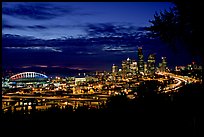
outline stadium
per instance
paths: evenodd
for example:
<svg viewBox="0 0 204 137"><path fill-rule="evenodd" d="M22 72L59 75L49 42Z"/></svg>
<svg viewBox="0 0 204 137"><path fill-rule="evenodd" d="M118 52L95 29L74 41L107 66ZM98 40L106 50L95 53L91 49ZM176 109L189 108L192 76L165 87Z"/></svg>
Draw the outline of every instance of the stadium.
<svg viewBox="0 0 204 137"><path fill-rule="evenodd" d="M10 85L24 87L27 85L37 85L46 83L48 81L48 77L45 75L40 73L34 72L21 72L23 73L19 73L14 75L9 78L9 81Z"/></svg>

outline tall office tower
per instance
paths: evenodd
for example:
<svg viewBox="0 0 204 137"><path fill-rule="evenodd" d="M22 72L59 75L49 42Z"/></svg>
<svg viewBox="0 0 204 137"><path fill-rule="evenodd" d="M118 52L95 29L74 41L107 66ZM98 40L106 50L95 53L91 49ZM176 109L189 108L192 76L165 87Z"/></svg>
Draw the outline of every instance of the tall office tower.
<svg viewBox="0 0 204 137"><path fill-rule="evenodd" d="M127 68L127 65L125 60L123 60L122 63L122 71L125 72L126 72Z"/></svg>
<svg viewBox="0 0 204 137"><path fill-rule="evenodd" d="M161 70L163 72L165 72L166 71L167 63L166 57L162 57Z"/></svg>
<svg viewBox="0 0 204 137"><path fill-rule="evenodd" d="M117 74L118 72L118 65L117 67L114 63L112 67L112 72L113 74Z"/></svg>
<svg viewBox="0 0 204 137"><path fill-rule="evenodd" d="M150 75L154 75L155 71L155 54L150 54L148 57L148 65L147 63L148 67L148 72Z"/></svg>
<svg viewBox="0 0 204 137"><path fill-rule="evenodd" d="M133 61L129 58L128 57L126 63L127 69L126 67L126 72L130 72L130 66L132 62Z"/></svg>
<svg viewBox="0 0 204 137"><path fill-rule="evenodd" d="M128 60L123 60L122 63L122 71L123 77L124 79L127 75L128 72L129 74L130 70L130 66L132 62L133 61L129 58L126 59Z"/></svg>
<svg viewBox="0 0 204 137"><path fill-rule="evenodd" d="M116 76L118 75L118 65L117 67L114 63L112 67L112 72L113 80L116 80Z"/></svg>
<svg viewBox="0 0 204 137"><path fill-rule="evenodd" d="M133 75L137 74L138 69L137 66L137 62L134 60L132 60L132 63L130 65L130 70Z"/></svg>
<svg viewBox="0 0 204 137"><path fill-rule="evenodd" d="M142 72L144 73L144 57L142 51L142 47L138 47L138 69L139 73L143 73Z"/></svg>
<svg viewBox="0 0 204 137"><path fill-rule="evenodd" d="M123 61L122 62L122 71L121 75L122 73L122 78L125 78L126 76L127 70L126 72L127 68L126 60L125 60Z"/></svg>
<svg viewBox="0 0 204 137"><path fill-rule="evenodd" d="M147 74L147 69L148 71L147 67L148 69L147 64L147 62L144 62L144 74Z"/></svg>

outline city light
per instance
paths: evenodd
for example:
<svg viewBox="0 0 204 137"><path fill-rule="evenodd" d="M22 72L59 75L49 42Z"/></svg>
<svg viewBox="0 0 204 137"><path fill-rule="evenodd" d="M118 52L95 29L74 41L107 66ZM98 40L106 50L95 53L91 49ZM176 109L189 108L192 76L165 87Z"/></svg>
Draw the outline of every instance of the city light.
<svg viewBox="0 0 204 137"><path fill-rule="evenodd" d="M166 94L176 92L186 84L197 83L202 82L202 79L197 78L198 74L191 76L192 75L186 76L179 75L181 68L185 69L185 67L175 67L174 73L169 71L166 57L161 57L162 61L157 68L156 65L155 54L150 54L148 57L147 62L145 62L142 48L138 46L138 62L134 59L129 58L122 60L121 67L113 64L112 68L110 72L102 71L104 72L98 72L94 75L90 76L84 72L82 76L79 72L78 76L65 78L57 76L53 79L49 79L46 75L40 73L34 72L26 72L15 74L8 79L3 81L2 85L3 87L7 86L10 90L15 88L20 89L12 93L6 93L1 96L5 99L20 99L20 103L13 104L15 107L19 107L35 105L40 109L46 109L52 105L48 105L50 101L58 105L62 108L65 104L65 106L70 105L76 108L81 105L85 105L80 101L84 101L88 104L88 100L97 101L99 105L102 101L103 103L111 97L114 96L127 96L129 100L135 99L139 96L137 92L132 92L136 89L144 84L149 81L158 81L162 85L158 85L156 92L158 94ZM190 71L193 69L196 70L200 70L200 67L195 66L196 64L194 63L194 68L189 65L187 69ZM32 102L22 102L27 99L37 99L38 103ZM4 103L3 107L6 112L8 103ZM73 101L78 101L77 107ZM101 97L101 95L105 95L105 97ZM93 107L91 103L89 107ZM30 106L29 109L33 109Z"/></svg>

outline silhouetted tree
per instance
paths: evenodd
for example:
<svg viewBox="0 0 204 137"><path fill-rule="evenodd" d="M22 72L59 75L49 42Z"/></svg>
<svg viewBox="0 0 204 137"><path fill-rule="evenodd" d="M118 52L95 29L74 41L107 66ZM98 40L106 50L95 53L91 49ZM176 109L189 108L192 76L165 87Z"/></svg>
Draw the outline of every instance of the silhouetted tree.
<svg viewBox="0 0 204 137"><path fill-rule="evenodd" d="M203 27L203 25L201 25L201 10L203 7L203 3L199 2L195 3L196 2L182 1L183 2L177 1L179 2L173 2L175 6L174 7L169 9L169 11L165 10L164 12L160 11L159 13L155 12L154 19L149 22L153 25L146 29L150 30L150 36L159 38L171 46L175 51L177 50L179 46L183 45L183 47L186 47L188 51L189 50L192 55L197 55L203 58L202 53L202 49L200 45L200 42L202 38L200 34L201 31L200 31Z"/></svg>

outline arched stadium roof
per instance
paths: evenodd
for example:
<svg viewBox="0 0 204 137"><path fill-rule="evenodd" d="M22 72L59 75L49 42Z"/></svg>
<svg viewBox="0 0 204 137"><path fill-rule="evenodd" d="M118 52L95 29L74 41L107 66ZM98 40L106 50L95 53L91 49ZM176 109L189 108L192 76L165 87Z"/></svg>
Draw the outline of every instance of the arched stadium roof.
<svg viewBox="0 0 204 137"><path fill-rule="evenodd" d="M40 73L34 72L21 72L23 73L19 73L14 75L9 78L10 81L23 81L21 82L26 81L43 81L47 79L48 77L45 75Z"/></svg>

